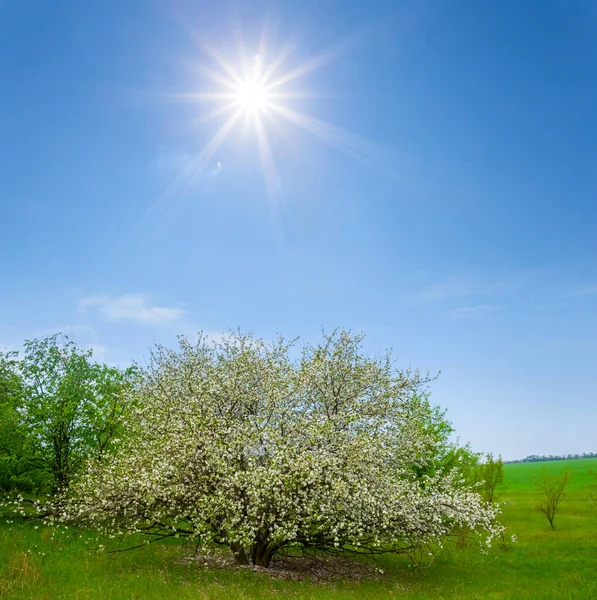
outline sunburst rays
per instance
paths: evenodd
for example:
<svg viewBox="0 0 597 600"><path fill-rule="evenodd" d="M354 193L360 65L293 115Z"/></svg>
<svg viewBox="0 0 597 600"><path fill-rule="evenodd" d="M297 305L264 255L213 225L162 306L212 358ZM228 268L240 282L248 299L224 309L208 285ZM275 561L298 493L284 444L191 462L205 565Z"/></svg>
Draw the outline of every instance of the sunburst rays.
<svg viewBox="0 0 597 600"><path fill-rule="evenodd" d="M268 59L269 42L264 32L257 48L258 54L248 55L243 42L238 45L243 55L237 63L228 60L216 47L201 43L205 55L212 64L202 64L199 68L202 80L200 91L171 94L170 98L194 103L201 107L202 114L195 121L196 125L212 121L223 120L214 134L152 207L150 213L158 210L178 192L211 168L214 156L241 122L251 131L257 144L264 177L265 186L270 197L281 197L282 187L268 135L268 130L273 121L295 126L329 145L374 168L392 173L396 171L394 158L373 143L344 129L301 112L288 104L310 95L298 85L307 75L337 59L347 48L347 43L326 51L297 65L288 66L295 46L287 42L278 52Z"/></svg>

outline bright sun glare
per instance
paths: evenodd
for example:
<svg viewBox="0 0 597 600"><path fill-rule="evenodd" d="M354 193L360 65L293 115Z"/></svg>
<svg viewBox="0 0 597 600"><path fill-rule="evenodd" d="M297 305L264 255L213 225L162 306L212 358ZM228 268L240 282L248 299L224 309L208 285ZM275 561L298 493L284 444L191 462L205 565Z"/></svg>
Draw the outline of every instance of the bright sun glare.
<svg viewBox="0 0 597 600"><path fill-rule="evenodd" d="M202 74L201 91L174 95L178 98L196 103L213 102L216 106L210 111L202 110L197 122L201 123L225 117L219 128L194 157L154 206L162 205L180 189L199 175L214 172L214 156L234 129L244 120L245 128L253 130L257 142L266 185L270 196L276 196L282 191L268 137L268 128L276 121L285 121L300 128L350 156L377 168L381 167L387 171L388 157L368 141L326 122L300 112L290 106L291 101L305 97L304 91L296 87L297 81L339 57L339 49L327 51L293 67L286 66L294 48L287 44L276 54L269 54L265 35L263 35L256 55L242 58L238 63L228 61L216 49L202 44L212 61L203 59L199 70ZM216 173L222 165L218 160Z"/></svg>
<svg viewBox="0 0 597 600"><path fill-rule="evenodd" d="M236 93L236 100L239 107L245 111L262 111L267 108L268 100L268 93L267 89L262 82L249 79L240 84Z"/></svg>

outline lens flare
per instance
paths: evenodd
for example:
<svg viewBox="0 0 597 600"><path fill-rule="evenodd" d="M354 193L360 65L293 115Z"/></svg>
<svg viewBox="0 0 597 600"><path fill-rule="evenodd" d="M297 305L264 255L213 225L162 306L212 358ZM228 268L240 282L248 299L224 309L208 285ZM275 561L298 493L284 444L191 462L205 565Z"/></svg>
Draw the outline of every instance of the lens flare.
<svg viewBox="0 0 597 600"><path fill-rule="evenodd" d="M268 90L260 81L248 80L242 83L238 88L236 95L236 103L243 111L250 112L261 111L265 110L268 104Z"/></svg>
<svg viewBox="0 0 597 600"><path fill-rule="evenodd" d="M150 210L167 205L179 189L183 189L193 180L212 169L215 154L241 122L252 131L258 146L268 195L274 197L279 196L282 190L275 163L273 148L268 139L268 129L284 122L291 124L370 167L388 174L395 174L396 159L369 141L341 128L298 111L290 102L310 96L305 90L296 87L299 80L339 58L347 49L346 43L328 50L301 63L289 66L293 52L293 45L287 42L277 54L268 52L267 36L263 34L256 55L246 55L243 43L239 47L239 54L246 56L236 63L228 61L216 48L200 43L212 62L204 60L199 68L202 91L169 95L174 99L188 101L198 105L207 102L215 103L215 108L203 111L195 121L196 125L224 117L224 121L175 181Z"/></svg>

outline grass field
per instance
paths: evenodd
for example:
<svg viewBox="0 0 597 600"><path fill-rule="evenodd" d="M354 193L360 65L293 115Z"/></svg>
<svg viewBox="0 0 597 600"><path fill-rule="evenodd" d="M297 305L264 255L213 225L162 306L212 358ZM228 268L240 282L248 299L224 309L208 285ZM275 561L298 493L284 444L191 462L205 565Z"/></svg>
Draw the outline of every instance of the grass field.
<svg viewBox="0 0 597 600"><path fill-rule="evenodd" d="M407 557L385 558L379 565L385 573L378 579L365 581L336 580L325 583L273 580L266 574L246 570L232 571L181 563L182 551L180 545L164 544L113 556L88 552L82 539L58 549L52 548L49 529L28 523L1 524L0 529L0 599L88 600L155 599L223 599L230 600L256 598L338 599L342 598L367 599L388 598L421 599L514 599L593 600L597 598L597 508L589 503L590 470L597 470L597 459L505 465L505 482L501 489L499 501L504 504L502 521L508 528L508 537L514 533L519 541L515 544L498 544L489 554L483 555L469 548L451 548L443 553L431 567L424 569L411 568ZM556 518L557 530L551 531L545 518L533 508L538 500L530 478L544 466L551 472L561 472L567 463L572 474L567 495Z"/></svg>

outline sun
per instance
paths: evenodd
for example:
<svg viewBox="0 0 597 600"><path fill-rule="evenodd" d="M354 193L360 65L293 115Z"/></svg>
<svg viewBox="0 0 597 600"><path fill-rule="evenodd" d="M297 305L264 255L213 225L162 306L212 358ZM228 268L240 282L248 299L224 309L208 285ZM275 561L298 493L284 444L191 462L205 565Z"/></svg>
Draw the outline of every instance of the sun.
<svg viewBox="0 0 597 600"><path fill-rule="evenodd" d="M267 88L263 82L252 79L247 79L238 85L235 98L237 106L243 111L249 113L262 112L266 110L271 99Z"/></svg>
<svg viewBox="0 0 597 600"><path fill-rule="evenodd" d="M244 43L240 43L238 61L227 60L215 47L200 43L206 53L197 65L197 71L200 76L197 81L198 90L168 95L172 98L195 103L200 112L195 122L199 125L211 121L220 121L219 127L155 203L153 210L165 205L174 194L202 174L214 172L215 155L236 128L240 126L245 133L251 131L256 142L268 194L272 197L283 197L283 190L276 166L276 153L280 152L280 144L274 150L269 141L272 125L278 132L283 122L301 129L353 158L379 171L394 172L394 158L369 141L355 134L298 110L294 106L307 98L322 97L310 94L305 88L304 78L310 73L336 60L343 51L341 45L290 66L294 49L293 44L285 44L277 52L271 53L264 34L256 53L247 53ZM220 172L222 164L218 158L216 172ZM205 103L212 104L213 109L204 109Z"/></svg>

